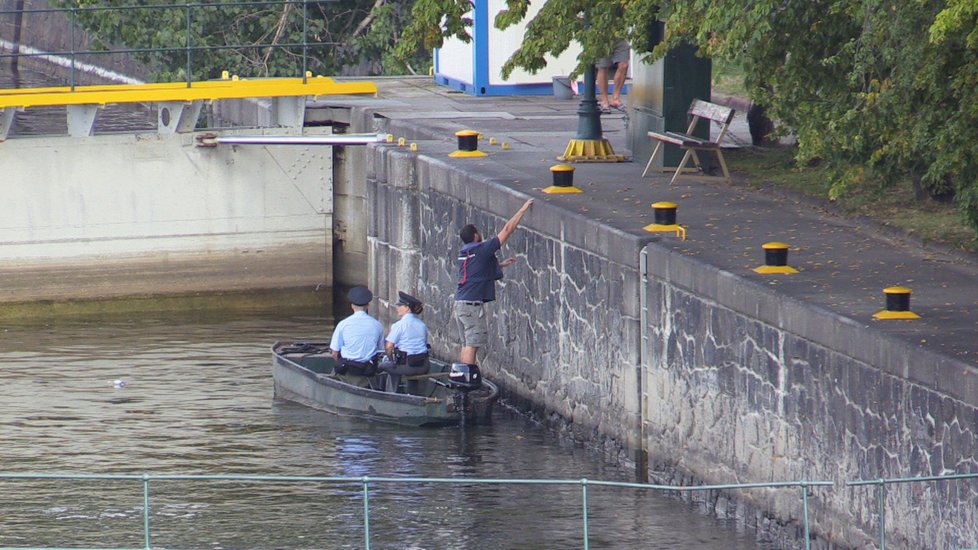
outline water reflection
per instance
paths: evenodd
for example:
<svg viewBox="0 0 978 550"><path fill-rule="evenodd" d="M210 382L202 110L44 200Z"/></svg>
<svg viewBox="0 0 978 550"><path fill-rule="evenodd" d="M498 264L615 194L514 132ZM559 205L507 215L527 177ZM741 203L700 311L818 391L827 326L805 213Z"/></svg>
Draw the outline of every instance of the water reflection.
<svg viewBox="0 0 978 550"><path fill-rule="evenodd" d="M0 409L0 461L4 472L61 473L244 474L310 476L533 478L630 480L630 473L602 462L588 451L557 444L549 433L520 416L501 408L493 425L467 429L408 429L333 415L273 399L269 345L278 338L323 338L332 320L314 312L301 315L252 315L245 317L170 316L165 318L101 319L3 326L0 336L0 358L4 379ZM358 483L260 483L237 481L154 481L151 486L153 546L189 548L359 548L364 546L362 488ZM561 548L582 546L581 490L578 486L375 484L370 489L372 548ZM0 480L0 546L142 547L142 482L77 480L68 482ZM591 487L589 491L591 548L758 548L752 538L666 498L641 491Z"/></svg>

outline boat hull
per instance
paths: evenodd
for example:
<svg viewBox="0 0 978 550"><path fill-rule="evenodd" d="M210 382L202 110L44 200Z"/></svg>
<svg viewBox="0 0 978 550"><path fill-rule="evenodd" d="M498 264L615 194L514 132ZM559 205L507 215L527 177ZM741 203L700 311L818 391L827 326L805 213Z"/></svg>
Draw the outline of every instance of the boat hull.
<svg viewBox="0 0 978 550"><path fill-rule="evenodd" d="M273 373L275 397L336 414L362 417L373 420L412 426L447 425L460 424L464 403L465 424L485 424L490 422L493 405L498 397L498 388L490 381L483 379L483 387L464 397L459 393L436 383L437 377L417 381L412 394L386 392L358 386L330 373L335 362L328 353L328 344L284 341L273 344ZM446 372L448 364L432 360L432 373Z"/></svg>

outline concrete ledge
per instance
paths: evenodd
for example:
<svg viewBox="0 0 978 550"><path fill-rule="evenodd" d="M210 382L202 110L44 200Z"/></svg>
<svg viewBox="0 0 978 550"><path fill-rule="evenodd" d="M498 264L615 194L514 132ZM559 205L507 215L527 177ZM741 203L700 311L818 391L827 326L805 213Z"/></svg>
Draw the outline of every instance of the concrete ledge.
<svg viewBox="0 0 978 550"><path fill-rule="evenodd" d="M919 346L913 346L902 340L851 319L784 295L755 282L729 273L698 259L652 245L650 249L649 274L704 299L714 300L719 305L804 338L834 351L898 377L906 378L933 390L941 391L966 403L978 403L978 368Z"/></svg>
<svg viewBox="0 0 978 550"><path fill-rule="evenodd" d="M70 261L33 262L22 264L8 263L0 267L0 276L4 290L0 295L0 303L59 302L114 299L139 296L159 296L217 292L296 288L317 289L330 287L326 275L329 262L324 244L306 244L257 250L203 254L170 254L104 258Z"/></svg>

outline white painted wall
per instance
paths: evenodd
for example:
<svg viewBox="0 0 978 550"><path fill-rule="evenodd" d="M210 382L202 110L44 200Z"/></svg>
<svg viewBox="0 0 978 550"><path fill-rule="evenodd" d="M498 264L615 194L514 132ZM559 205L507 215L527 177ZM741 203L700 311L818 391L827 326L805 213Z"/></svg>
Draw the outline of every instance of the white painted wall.
<svg viewBox="0 0 978 550"><path fill-rule="evenodd" d="M502 30L495 28L494 21L498 13L506 8L506 0L487 0L489 20L487 52L489 73L489 85L505 85L551 83L553 76L565 76L570 74L576 65L581 46L576 42L572 42L569 48L556 58L546 55L547 66L534 74L522 69L515 69L508 79L503 79L501 75L502 66L523 42L527 22L535 16L544 3L539 1L531 2L526 17L523 22ZM476 45L474 39L467 44L455 38L447 38L441 48L435 51L438 63L437 69L440 75L468 83L473 83L475 79L473 58ZM474 13L470 12L465 16L472 17Z"/></svg>
<svg viewBox="0 0 978 550"><path fill-rule="evenodd" d="M568 76L576 66L581 49L579 43L573 41L568 48L556 58L549 55L545 56L547 65L535 74L520 68L515 69L506 80L501 77L501 68L509 58L522 44L526 28L526 23L533 19L545 3L538 1L530 3L527 12L527 17L520 23L503 30L497 29L493 23L497 14L506 8L506 0L489 0L489 16L493 20L489 33L489 80L492 85L539 83L550 83L553 76Z"/></svg>
<svg viewBox="0 0 978 550"><path fill-rule="evenodd" d="M332 147L323 146L241 146L195 147L193 135L126 134L79 138L63 137L21 138L0 142L0 261L22 263L53 260L94 260L104 258L245 251L299 244L319 244L328 250L332 242ZM288 134L294 130L276 129L221 132L226 135ZM329 128L305 128L306 134L329 134Z"/></svg>

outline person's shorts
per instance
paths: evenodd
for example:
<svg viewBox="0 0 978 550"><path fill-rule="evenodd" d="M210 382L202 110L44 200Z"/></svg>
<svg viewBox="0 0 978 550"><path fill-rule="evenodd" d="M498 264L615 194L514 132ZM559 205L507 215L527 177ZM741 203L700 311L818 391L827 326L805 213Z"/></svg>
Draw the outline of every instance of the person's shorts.
<svg viewBox="0 0 978 550"><path fill-rule="evenodd" d="M454 306L455 316L459 326L459 332L463 347L472 347L481 348L486 346L488 342L488 322L484 310L483 304L470 302L456 301Z"/></svg>
<svg viewBox="0 0 978 550"><path fill-rule="evenodd" d="M596 68L604 68L606 69L618 63L629 61L630 55L630 48L628 43L624 41L620 41L616 46L614 51L611 56L598 59L595 63Z"/></svg>

